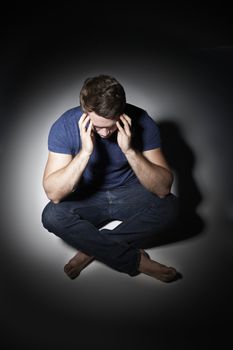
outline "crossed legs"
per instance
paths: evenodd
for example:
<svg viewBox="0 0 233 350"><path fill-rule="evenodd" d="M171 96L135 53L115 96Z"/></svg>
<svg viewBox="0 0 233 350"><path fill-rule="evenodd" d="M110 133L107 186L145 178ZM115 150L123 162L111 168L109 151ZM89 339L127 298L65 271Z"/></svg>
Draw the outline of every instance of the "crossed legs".
<svg viewBox="0 0 233 350"><path fill-rule="evenodd" d="M139 271L161 281L166 282L170 282L177 278L177 270L172 267L168 267L153 260L149 256L144 250L140 249L141 253L141 257L139 267ZM81 271L91 263L95 258L90 256L82 252L78 251L66 265L65 264L64 271L69 278L74 279L80 275Z"/></svg>
<svg viewBox="0 0 233 350"><path fill-rule="evenodd" d="M169 282L176 279L178 274L175 268L166 266L151 259L146 252L142 250L140 246L134 248L134 242L144 239L149 235L155 235L162 230L174 219L175 197L172 195L165 199L160 199L141 188L137 191L133 188L127 193L128 198L119 202L118 198L122 198L123 194L111 194L116 196L115 205L111 207L111 215L109 215L109 205L105 205L105 200L101 199L97 196L95 203L79 202L62 202L58 204L49 203L43 212L42 217L43 226L58 236L78 250L74 257L65 265L64 270L67 275L72 279L78 277L81 271L95 259L100 261L121 272L125 272L132 276L143 273L164 282ZM123 221L123 223L113 230L98 230L100 224L107 220L114 220L114 219Z"/></svg>

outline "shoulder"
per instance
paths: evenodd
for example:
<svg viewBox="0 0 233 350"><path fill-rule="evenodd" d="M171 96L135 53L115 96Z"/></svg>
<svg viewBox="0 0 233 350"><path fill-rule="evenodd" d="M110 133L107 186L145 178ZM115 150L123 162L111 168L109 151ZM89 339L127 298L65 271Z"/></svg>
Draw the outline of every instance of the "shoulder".
<svg viewBox="0 0 233 350"><path fill-rule="evenodd" d="M132 121L132 144L135 149L139 149L141 151L146 151L154 149L160 147L160 138L159 129L157 123L153 119L147 112L147 111L139 107L133 105L127 104L125 111L128 114Z"/></svg>
<svg viewBox="0 0 233 350"><path fill-rule="evenodd" d="M125 108L125 112L132 120L134 124L143 127L148 127L152 126L156 127L157 125L157 124L154 119L150 116L146 110L140 107L127 103Z"/></svg>
<svg viewBox="0 0 233 350"><path fill-rule="evenodd" d="M135 118L139 118L143 116L145 114L147 114L147 112L143 109L142 108L132 104L126 103L125 109L125 113L128 115L130 116L128 117Z"/></svg>
<svg viewBox="0 0 233 350"><path fill-rule="evenodd" d="M48 146L50 151L57 153L71 154L75 154L79 147L79 135L78 124L77 122L82 114L82 111L80 107L75 107L64 112L52 125L49 132L48 141Z"/></svg>
<svg viewBox="0 0 233 350"><path fill-rule="evenodd" d="M58 118L54 121L53 125L67 127L67 128L72 127L74 123L78 123L77 122L80 118L82 114L82 111L80 106L77 106L66 111Z"/></svg>

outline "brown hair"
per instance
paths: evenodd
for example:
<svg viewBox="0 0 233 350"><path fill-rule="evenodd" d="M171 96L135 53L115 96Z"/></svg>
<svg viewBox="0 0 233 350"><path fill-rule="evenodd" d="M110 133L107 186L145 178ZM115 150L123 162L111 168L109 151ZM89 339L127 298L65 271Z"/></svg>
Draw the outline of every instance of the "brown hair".
<svg viewBox="0 0 233 350"><path fill-rule="evenodd" d="M126 100L124 88L122 86L114 77L107 75L99 75L99 76L88 78L85 80L80 92L80 104L84 112L94 112L98 115L105 118L109 119L113 119L119 117L124 111Z"/></svg>

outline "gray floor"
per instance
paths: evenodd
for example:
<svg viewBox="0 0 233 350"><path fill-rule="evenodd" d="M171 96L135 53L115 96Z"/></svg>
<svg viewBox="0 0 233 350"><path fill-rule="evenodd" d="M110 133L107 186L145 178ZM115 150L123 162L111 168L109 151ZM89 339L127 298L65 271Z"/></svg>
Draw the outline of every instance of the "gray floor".
<svg viewBox="0 0 233 350"><path fill-rule="evenodd" d="M33 343L38 339L38 344L70 344L75 345L78 337L78 342L90 346L105 346L115 338L111 348L116 349L122 346L154 344L162 346L176 344L193 349L203 343L207 345L211 341L219 342L229 337L226 319L230 319L232 310L232 276L230 266L232 266L232 236L231 226L218 215L210 221L206 213L207 226L198 236L147 250L152 258L169 265L175 266L182 274L183 278L171 284L165 284L142 274L133 278L115 271L96 261L87 267L76 280L70 280L63 272L64 265L76 251L64 244L61 240L39 227L26 233L14 229L14 236L21 234L22 243L18 238L13 237L9 247L9 235L6 253L2 255L5 273L5 291L1 309L6 321L18 336L22 336L24 330L27 334L27 339ZM14 238L18 240L17 245L13 243ZM201 336L203 340L199 344Z"/></svg>

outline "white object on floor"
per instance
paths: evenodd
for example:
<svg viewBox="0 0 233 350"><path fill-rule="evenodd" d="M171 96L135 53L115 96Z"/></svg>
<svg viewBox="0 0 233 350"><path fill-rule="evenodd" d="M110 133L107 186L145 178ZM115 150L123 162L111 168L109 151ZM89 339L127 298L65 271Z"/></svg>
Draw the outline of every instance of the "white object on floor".
<svg viewBox="0 0 233 350"><path fill-rule="evenodd" d="M112 221L105 225L99 229L101 231L103 229L107 229L111 230L115 229L118 225L122 223L122 221L117 220L113 220L115 221Z"/></svg>

